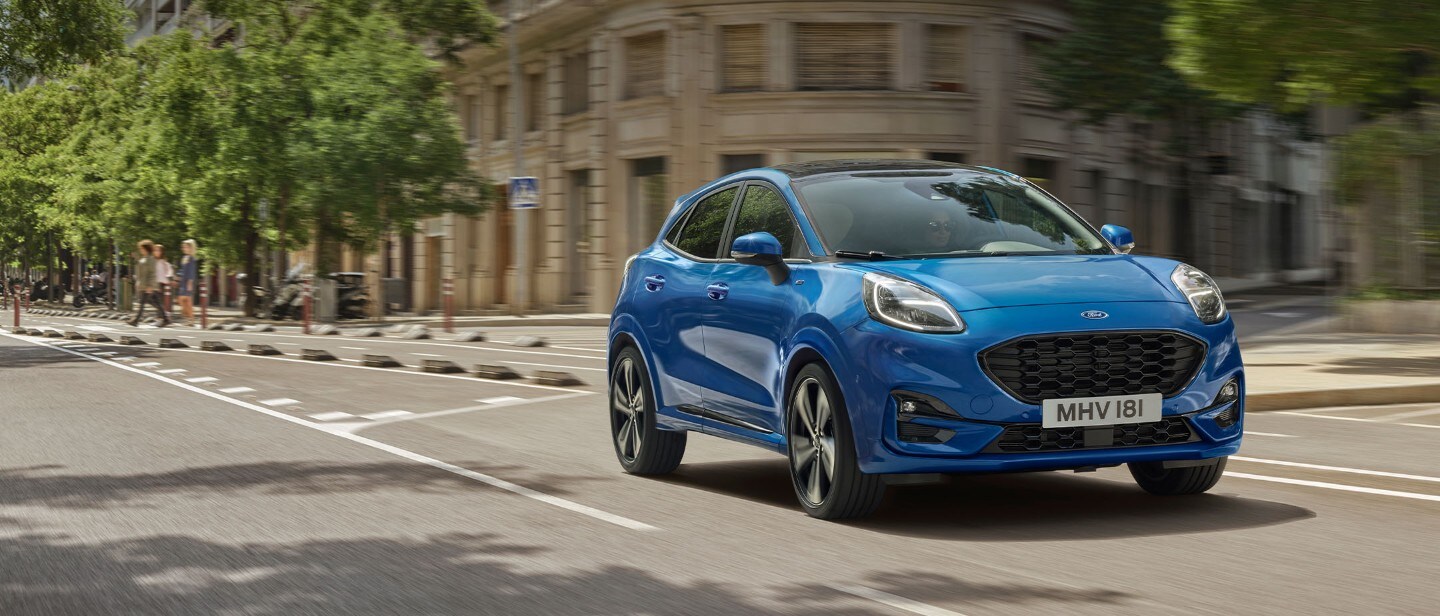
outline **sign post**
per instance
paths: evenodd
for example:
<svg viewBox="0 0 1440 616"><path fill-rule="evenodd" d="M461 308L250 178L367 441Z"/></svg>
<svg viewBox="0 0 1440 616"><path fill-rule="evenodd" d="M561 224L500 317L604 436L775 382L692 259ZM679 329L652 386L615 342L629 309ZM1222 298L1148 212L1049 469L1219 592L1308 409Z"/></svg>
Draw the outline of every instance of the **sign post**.
<svg viewBox="0 0 1440 616"><path fill-rule="evenodd" d="M310 327L312 311L313 291L313 276L306 278L304 290L303 317L302 333L306 335L310 334Z"/></svg>
<svg viewBox="0 0 1440 616"><path fill-rule="evenodd" d="M531 176L514 176L509 178L509 207L516 212L517 223L516 227L517 235L516 241L517 261L516 300L513 313L523 315L529 304L529 251L533 248L529 245L530 237L528 219L528 211L540 207L540 191L538 178Z"/></svg>
<svg viewBox="0 0 1440 616"><path fill-rule="evenodd" d="M208 329L208 306L209 302L208 285L208 277L202 276L200 282L201 314L201 329Z"/></svg>

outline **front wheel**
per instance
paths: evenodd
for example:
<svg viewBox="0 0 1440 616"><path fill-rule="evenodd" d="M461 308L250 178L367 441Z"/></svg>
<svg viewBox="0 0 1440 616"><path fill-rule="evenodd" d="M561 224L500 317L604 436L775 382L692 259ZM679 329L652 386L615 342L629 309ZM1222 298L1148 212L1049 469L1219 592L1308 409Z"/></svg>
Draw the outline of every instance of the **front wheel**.
<svg viewBox="0 0 1440 616"><path fill-rule="evenodd" d="M885 484L881 476L864 473L859 469L854 438L845 404L833 379L820 364L810 364L799 371L790 393L787 411L787 436L792 486L806 513L813 517L832 520L867 516L877 508L884 496Z"/></svg>
<svg viewBox="0 0 1440 616"><path fill-rule="evenodd" d="M617 457L625 471L632 474L646 475L667 474L676 469L683 457L687 441L687 433L663 430L656 425L655 400L649 377L640 352L634 347L627 347L618 353L611 370L610 393L610 412L612 431L612 439Z"/></svg>
<svg viewBox="0 0 1440 616"><path fill-rule="evenodd" d="M1128 465L1130 472L1139 486L1146 491L1158 495L1175 495L1196 494L1206 492L1217 484L1223 474L1226 464L1227 458L1221 457L1206 461L1203 465L1165 469L1162 462L1135 462Z"/></svg>

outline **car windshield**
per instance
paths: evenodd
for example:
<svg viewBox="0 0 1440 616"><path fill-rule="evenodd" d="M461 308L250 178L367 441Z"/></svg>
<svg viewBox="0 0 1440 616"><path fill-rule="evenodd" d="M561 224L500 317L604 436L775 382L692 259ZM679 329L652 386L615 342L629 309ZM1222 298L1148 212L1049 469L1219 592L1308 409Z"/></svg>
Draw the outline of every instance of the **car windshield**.
<svg viewBox="0 0 1440 616"><path fill-rule="evenodd" d="M1104 240L1049 195L1018 179L972 171L860 173L795 180L794 187L809 211L812 223L831 252L881 253L901 257L954 257L1023 254L1111 254Z"/></svg>

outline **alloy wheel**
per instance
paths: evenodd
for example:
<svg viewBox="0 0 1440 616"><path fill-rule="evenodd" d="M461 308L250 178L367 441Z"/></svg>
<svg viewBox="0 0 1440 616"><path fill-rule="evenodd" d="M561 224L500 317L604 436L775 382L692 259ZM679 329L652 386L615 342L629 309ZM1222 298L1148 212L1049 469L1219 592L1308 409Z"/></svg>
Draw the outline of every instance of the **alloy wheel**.
<svg viewBox="0 0 1440 616"><path fill-rule="evenodd" d="M613 374L611 388L611 411L614 416L613 425L619 426L614 433L617 449L626 462L633 462L639 455L641 449L644 429L644 414L645 404L643 383L636 365L633 359L627 357L622 359Z"/></svg>
<svg viewBox="0 0 1440 616"><path fill-rule="evenodd" d="M834 482L837 456L835 430L835 418L829 398L819 381L814 378L807 378L796 386L790 407L795 410L791 415L789 429L792 470L800 494L810 506L817 507L824 503Z"/></svg>

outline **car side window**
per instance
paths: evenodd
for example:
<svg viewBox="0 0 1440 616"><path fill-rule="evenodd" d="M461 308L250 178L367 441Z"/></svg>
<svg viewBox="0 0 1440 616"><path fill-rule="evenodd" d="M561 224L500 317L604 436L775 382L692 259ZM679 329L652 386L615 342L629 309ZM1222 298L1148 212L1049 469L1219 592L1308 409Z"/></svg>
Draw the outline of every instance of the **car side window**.
<svg viewBox="0 0 1440 616"><path fill-rule="evenodd" d="M805 252L794 240L797 236L797 226L783 197L777 190L765 185L751 184L746 189L735 224L734 238L761 231L771 233L781 243L782 253L790 257L803 257Z"/></svg>
<svg viewBox="0 0 1440 616"><path fill-rule="evenodd" d="M712 259L717 257L725 226L738 189L733 187L710 195L699 202L686 220L677 238L670 241L678 249L697 258Z"/></svg>

